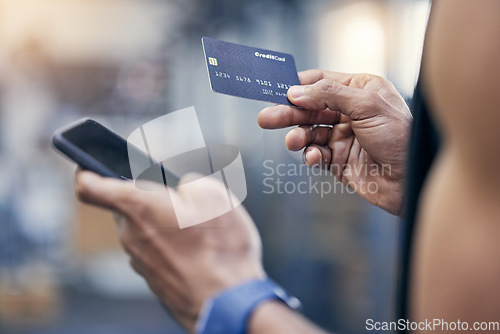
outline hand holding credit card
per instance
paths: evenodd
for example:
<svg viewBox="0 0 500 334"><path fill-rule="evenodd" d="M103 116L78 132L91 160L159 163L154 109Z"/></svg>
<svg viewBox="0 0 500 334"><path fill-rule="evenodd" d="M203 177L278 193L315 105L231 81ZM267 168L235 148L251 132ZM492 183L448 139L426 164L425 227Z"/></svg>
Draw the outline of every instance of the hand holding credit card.
<svg viewBox="0 0 500 334"><path fill-rule="evenodd" d="M291 86L300 84L293 56L289 54L246 46L203 37L202 41L211 88L216 92L251 99L293 106L287 98L287 91Z"/></svg>

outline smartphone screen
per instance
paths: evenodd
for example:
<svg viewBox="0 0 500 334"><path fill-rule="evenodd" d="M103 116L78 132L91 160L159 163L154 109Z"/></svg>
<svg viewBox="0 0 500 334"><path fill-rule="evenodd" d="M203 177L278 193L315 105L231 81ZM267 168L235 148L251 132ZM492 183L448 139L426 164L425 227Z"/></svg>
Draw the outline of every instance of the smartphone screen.
<svg viewBox="0 0 500 334"><path fill-rule="evenodd" d="M122 138L98 123L90 120L89 120L78 126L70 129L62 133L62 137L107 167L119 177L127 179L132 179L132 175L129 162L127 144L126 140Z"/></svg>

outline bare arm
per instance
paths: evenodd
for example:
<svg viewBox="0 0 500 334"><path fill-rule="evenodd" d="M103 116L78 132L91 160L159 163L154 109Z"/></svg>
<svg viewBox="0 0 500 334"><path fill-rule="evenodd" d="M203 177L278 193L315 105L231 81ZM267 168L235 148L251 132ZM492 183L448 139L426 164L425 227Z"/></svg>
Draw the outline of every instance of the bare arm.
<svg viewBox="0 0 500 334"><path fill-rule="evenodd" d="M497 171L500 161L500 109L498 101L500 96L500 37L499 2L494 0L475 1L467 0L439 0L434 5L431 26L427 42L424 61L424 76L432 110L444 137L444 144L437 163L427 184L419 214L419 227L415 252L412 313L416 320L439 318L449 321L468 321L470 325L477 321L500 321L500 290L497 285L500 274L500 178Z"/></svg>

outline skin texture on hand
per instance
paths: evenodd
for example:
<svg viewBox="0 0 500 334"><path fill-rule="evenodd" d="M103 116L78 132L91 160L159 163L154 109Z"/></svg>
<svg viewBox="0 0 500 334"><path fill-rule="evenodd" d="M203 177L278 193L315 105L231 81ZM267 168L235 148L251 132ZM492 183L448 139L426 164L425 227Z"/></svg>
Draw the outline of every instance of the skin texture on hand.
<svg viewBox="0 0 500 334"><path fill-rule="evenodd" d="M244 208L240 206L225 214L202 224L183 229L179 228L176 218L175 210L186 210L184 211L195 216L200 207L222 205L227 199L227 192L224 186L213 180L197 181L196 189L189 187L189 192L167 190L151 191L144 191L137 188L130 182L101 177L90 172L77 172L77 195L82 201L113 210L118 224L121 244L130 257L131 266L146 280L150 288L161 300L183 327L192 333L203 302L221 290L252 279L266 277L261 262L261 241L254 224ZM175 209L171 203L171 196L178 196Z"/></svg>
<svg viewBox="0 0 500 334"><path fill-rule="evenodd" d="M151 289L163 302L183 327L192 333L203 302L221 290L252 279L266 277L261 262L261 242L254 224L242 205L213 220L181 230L176 219L176 212L182 211L183 216L195 215L205 208L221 206L227 201L227 190L223 185L212 180L196 181L197 187L180 188L179 192L170 190L146 191L136 188L133 183L101 177L89 172L78 172L76 193L82 201L115 211L122 245L130 257L131 266L146 280ZM289 99L304 110L280 105L260 111L258 121L263 128L276 128L299 125L287 135L286 142L290 150L305 149L304 155L309 165L344 166L334 174L344 183L356 186L369 182L376 182L379 190L374 194L358 191L362 197L392 213L400 213L405 170L406 148L411 116L404 102L391 84L382 78L366 75L351 75L313 70L301 73L302 93L299 97L292 88L289 92ZM289 332L291 322L295 332L315 332L319 330L305 319L274 303L265 303L256 309L249 325L251 332ZM346 175L345 166L356 168L369 168L361 175ZM390 172L379 176L372 171L384 165L390 166ZM280 319L266 315L262 309L280 310ZM332 129L311 125L332 125ZM175 211L171 203L174 199L176 204Z"/></svg>
<svg viewBox="0 0 500 334"><path fill-rule="evenodd" d="M288 97L291 102L302 109L281 105L269 107L261 111L258 116L258 123L262 128L271 129L298 126L288 133L285 140L288 149L295 151L304 149L303 155L304 161L308 166L319 166L330 169L332 173L340 182L353 188L365 200L393 214L401 215L403 210L403 197L406 174L407 150L412 116L404 100L390 82L380 77L366 74L346 74L317 70L309 70L298 74L302 86L293 86L288 92Z"/></svg>

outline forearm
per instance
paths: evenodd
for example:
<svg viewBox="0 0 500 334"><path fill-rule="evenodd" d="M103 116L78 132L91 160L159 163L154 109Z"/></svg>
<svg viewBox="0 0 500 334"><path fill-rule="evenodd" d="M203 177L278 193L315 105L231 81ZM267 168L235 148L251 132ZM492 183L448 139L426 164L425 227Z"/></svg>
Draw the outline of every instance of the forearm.
<svg viewBox="0 0 500 334"><path fill-rule="evenodd" d="M280 301L268 301L257 307L250 318L248 325L248 334L282 334L306 333L310 334L321 333L327 333L316 326L309 321L297 312L292 310Z"/></svg>

